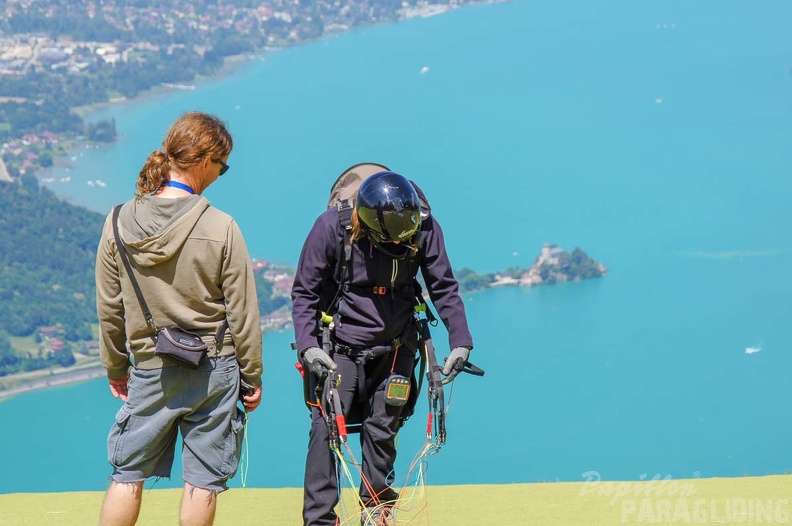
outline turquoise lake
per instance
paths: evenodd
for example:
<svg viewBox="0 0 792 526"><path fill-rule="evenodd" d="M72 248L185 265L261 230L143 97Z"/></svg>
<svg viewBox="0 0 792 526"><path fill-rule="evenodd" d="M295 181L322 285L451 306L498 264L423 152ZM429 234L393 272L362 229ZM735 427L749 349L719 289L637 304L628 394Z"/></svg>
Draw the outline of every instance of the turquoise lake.
<svg viewBox="0 0 792 526"><path fill-rule="evenodd" d="M778 474L792 471L792 423L787 405L792 398L792 279L792 241L784 231L792 222L792 39L792 3L780 0L755 3L732 0L642 2L569 0L542 4L524 1L470 7L442 15L353 31L301 47L253 57L225 78L200 81L194 91L175 91L98 111L91 119L115 117L121 139L107 149L83 149L49 177L72 179L45 184L71 201L103 213L132 196L138 171L180 112L195 109L215 113L227 121L235 139L230 172L205 193L212 203L238 219L252 257L295 265L306 233L325 205L331 183L347 166L364 161L381 162L419 182L445 230L452 263L484 272L531 265L544 242L570 249L579 246L610 269L603 279L534 288L501 288L465 296L475 347L471 359L487 371L485 378L460 377L452 394L446 447L429 461L428 484L580 481L584 472L598 471L603 480L638 480L642 475L681 478ZM0 402L2 466L0 493L103 490L109 473L104 442L118 405L103 379L24 395ZM265 335L264 403L250 421L248 486L300 487L309 425L288 332ZM399 464L402 470L422 442L426 414L423 403L401 434ZM448 353L445 333L438 328L433 335L441 357ZM182 486L178 464L171 480L159 481L154 487Z"/></svg>

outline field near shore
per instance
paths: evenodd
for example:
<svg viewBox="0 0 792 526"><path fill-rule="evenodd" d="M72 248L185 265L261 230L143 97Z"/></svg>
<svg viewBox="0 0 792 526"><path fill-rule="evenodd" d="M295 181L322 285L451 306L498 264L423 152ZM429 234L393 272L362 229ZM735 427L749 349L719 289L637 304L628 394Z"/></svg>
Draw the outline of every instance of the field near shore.
<svg viewBox="0 0 792 526"><path fill-rule="evenodd" d="M434 526L470 525L609 526L624 524L791 524L790 499L792 495L792 474L778 476L625 482L590 481L577 483L548 483L497 485L434 486L427 488L428 505L412 522L401 516L399 524L430 524ZM96 524L103 496L101 492L0 495L0 524L19 526L34 525L71 526ZM300 515L302 490L295 488L278 489L233 489L221 495L215 524L219 526L247 524L301 525ZM138 524L152 526L176 524L181 489L145 490L142 511Z"/></svg>
<svg viewBox="0 0 792 526"><path fill-rule="evenodd" d="M33 391L85 381L106 376L106 370L101 366L98 357L85 358L81 356L80 362L76 366L66 367L57 367L41 369L28 372L17 373L0 378L0 400Z"/></svg>

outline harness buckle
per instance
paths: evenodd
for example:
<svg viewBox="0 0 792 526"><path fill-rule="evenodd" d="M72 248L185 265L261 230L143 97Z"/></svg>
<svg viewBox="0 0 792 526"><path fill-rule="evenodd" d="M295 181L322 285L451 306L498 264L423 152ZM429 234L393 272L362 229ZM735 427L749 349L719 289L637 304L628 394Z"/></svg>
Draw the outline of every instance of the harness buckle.
<svg viewBox="0 0 792 526"><path fill-rule="evenodd" d="M387 287L379 287L375 286L374 288L373 286L373 294L378 295L385 295L387 292Z"/></svg>

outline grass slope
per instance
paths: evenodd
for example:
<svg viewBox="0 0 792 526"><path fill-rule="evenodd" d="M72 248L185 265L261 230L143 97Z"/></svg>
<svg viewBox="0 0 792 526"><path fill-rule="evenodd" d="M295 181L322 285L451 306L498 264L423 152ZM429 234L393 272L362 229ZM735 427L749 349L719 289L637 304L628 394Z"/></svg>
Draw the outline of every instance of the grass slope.
<svg viewBox="0 0 792 526"><path fill-rule="evenodd" d="M548 483L501 485L433 486L428 488L428 510L409 524L431 524L435 526L470 525L607 526L629 524L791 524L792 475L777 476L632 482ZM103 494L99 492L0 495L0 525L24 526L28 525L77 526L96 524ZM280 526L300 525L302 489L233 489L220 496L216 525L264 524ZM178 523L177 514L181 490L164 489L145 491L139 525L146 526L174 525Z"/></svg>

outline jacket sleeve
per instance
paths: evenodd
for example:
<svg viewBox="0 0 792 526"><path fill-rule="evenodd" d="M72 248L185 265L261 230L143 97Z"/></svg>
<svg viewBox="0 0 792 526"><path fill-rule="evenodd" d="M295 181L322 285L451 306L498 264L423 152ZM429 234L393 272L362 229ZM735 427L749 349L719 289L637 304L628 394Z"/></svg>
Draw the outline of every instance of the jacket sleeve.
<svg viewBox="0 0 792 526"><path fill-rule="evenodd" d="M323 287L328 280L332 280L335 269L336 250L343 240L338 238L333 221L335 216L325 213L315 222L304 243L299 259L292 290L292 298L293 306L292 315L297 347L300 353L309 347L320 346L319 338L318 317L322 297Z"/></svg>
<svg viewBox="0 0 792 526"><path fill-rule="evenodd" d="M97 312L100 330L99 346L102 365L107 369L108 378L112 379L121 378L128 375L131 364L126 346L125 319L125 312L122 297L118 264L116 259L117 249L113 238L111 214L106 220L97 251L95 274Z"/></svg>
<svg viewBox="0 0 792 526"><path fill-rule="evenodd" d="M425 221L429 221L428 227L424 231L422 243L424 249L421 261L421 271L428 290L429 296L445 326L448 331L450 348L461 347L473 348L473 341L469 330L463 301L459 294L459 285L453 274L450 262L446 251L443 232L435 217L431 216Z"/></svg>
<svg viewBox="0 0 792 526"><path fill-rule="evenodd" d="M262 338L260 314L256 290L255 280L248 251L241 232L236 222L232 221L228 229L225 252L220 274L221 286L225 299L227 319L230 333L233 339L242 378L247 382L257 387L261 386L261 376L263 371L262 356Z"/></svg>

